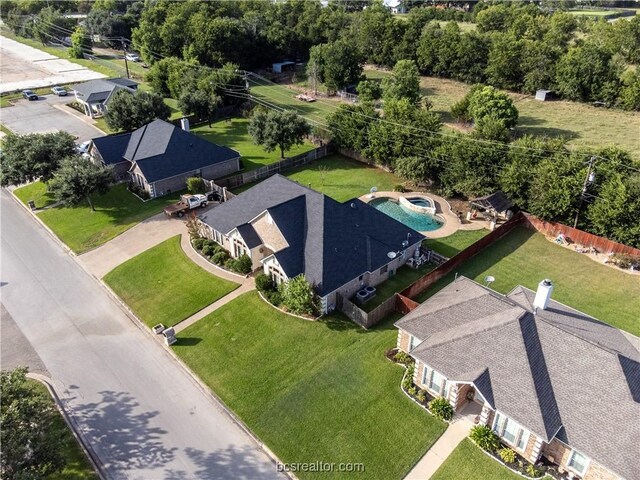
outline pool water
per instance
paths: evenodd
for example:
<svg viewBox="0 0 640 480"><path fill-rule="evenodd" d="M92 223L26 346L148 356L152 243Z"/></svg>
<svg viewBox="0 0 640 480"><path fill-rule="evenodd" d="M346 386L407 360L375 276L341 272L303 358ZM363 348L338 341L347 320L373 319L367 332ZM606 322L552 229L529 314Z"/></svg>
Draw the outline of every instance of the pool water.
<svg viewBox="0 0 640 480"><path fill-rule="evenodd" d="M399 221L405 225L417 231L431 231L439 229L443 226L443 222L436 217L426 213L421 213L415 212L404 207L398 203L386 198L381 198L371 201L369 204L378 210L386 214Z"/></svg>
<svg viewBox="0 0 640 480"><path fill-rule="evenodd" d="M407 198L408 201L413 204L418 206L430 208L433 208L433 206L429 200L421 198Z"/></svg>

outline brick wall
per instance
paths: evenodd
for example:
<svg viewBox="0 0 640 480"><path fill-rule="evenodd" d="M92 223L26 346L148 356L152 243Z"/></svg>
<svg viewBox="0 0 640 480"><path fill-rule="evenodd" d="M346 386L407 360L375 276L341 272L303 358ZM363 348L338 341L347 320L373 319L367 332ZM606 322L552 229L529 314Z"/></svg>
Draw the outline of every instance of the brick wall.
<svg viewBox="0 0 640 480"><path fill-rule="evenodd" d="M473 386L469 384L459 384L458 389L458 393L457 400L455 408L455 411L460 411L468 402L466 397L467 393L474 390Z"/></svg>
<svg viewBox="0 0 640 480"><path fill-rule="evenodd" d="M593 461L591 461L584 476L584 480L619 480L620 478L604 467L597 463Z"/></svg>
<svg viewBox="0 0 640 480"><path fill-rule="evenodd" d="M425 365L421 362L416 362L416 366L414 376L414 383L419 387L425 390L427 390L427 386L422 383L424 368L425 370Z"/></svg>
<svg viewBox="0 0 640 480"><path fill-rule="evenodd" d="M406 353L408 353L409 350L410 334L403 330L399 330L398 340L397 345L398 348Z"/></svg>

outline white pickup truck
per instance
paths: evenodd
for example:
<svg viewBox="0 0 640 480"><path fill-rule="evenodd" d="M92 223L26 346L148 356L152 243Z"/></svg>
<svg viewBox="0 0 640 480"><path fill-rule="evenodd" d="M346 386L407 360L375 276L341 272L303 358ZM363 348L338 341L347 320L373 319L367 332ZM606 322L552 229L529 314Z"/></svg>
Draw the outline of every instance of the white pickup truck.
<svg viewBox="0 0 640 480"><path fill-rule="evenodd" d="M208 204L208 200L207 196L199 194L195 194L193 195L182 195L180 202L169 206L164 209L164 213L168 216L174 215L178 217L183 217L186 212L199 207L204 208Z"/></svg>

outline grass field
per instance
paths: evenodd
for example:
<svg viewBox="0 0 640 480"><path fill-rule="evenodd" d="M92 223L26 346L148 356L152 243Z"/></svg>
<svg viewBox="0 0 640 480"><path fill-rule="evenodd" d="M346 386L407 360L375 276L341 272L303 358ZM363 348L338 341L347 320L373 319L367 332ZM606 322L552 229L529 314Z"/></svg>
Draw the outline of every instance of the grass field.
<svg viewBox="0 0 640 480"><path fill-rule="evenodd" d="M119 184L112 187L106 195L91 197L97 211L92 211L86 202L73 207L62 206L54 207L38 213L39 218L67 245L76 253L82 253L103 244L147 218L161 212L164 207L177 201L180 192L167 196L145 202L141 201L128 191L126 184Z"/></svg>
<svg viewBox="0 0 640 480"><path fill-rule="evenodd" d="M640 308L640 277L632 276L614 268L601 265L583 255L554 244L541 235L523 227L519 227L460 266L455 272L473 279L482 283L486 275L493 275L496 280L490 287L501 293L507 293L519 284L536 291L538 282L546 278L551 279L555 285L553 299L558 301L635 335L640 335L640 324L637 319ZM455 277L453 272L416 298L420 303L450 282Z"/></svg>
<svg viewBox="0 0 640 480"><path fill-rule="evenodd" d="M239 152L242 156L242 160L244 167L244 171L250 171L281 160L279 150L271 152L266 152L261 146L254 144L253 140L248 131L249 120L244 118L233 118L231 122L222 120L215 123L210 127L206 124L192 129L193 132L211 142L231 148ZM311 150L316 147L309 141L305 141L304 145L297 145L287 152L286 156L291 157Z"/></svg>
<svg viewBox="0 0 640 480"><path fill-rule="evenodd" d="M166 326L172 326L234 290L240 285L212 275L191 261L184 252L180 244L180 235L163 242L120 265L106 275L104 280L112 289L136 314L149 328L161 322Z"/></svg>
<svg viewBox="0 0 640 480"><path fill-rule="evenodd" d="M61 453L64 459L64 466L61 471L44 477L47 480L92 480L98 478L97 474L67 425L61 414L57 414L53 426L55 431L53 438L60 438L61 446ZM38 395L46 398L52 403L54 402L45 386L39 382L35 380L28 379L27 382Z"/></svg>
<svg viewBox="0 0 640 480"><path fill-rule="evenodd" d="M563 101L541 102L528 95L509 93L519 111L519 118L516 135L530 134L567 137L569 145L600 147L615 145L627 150L637 158L640 158L640 135L632 133L640 131L640 113L623 111L615 109L597 108L585 103ZM421 77L421 92L430 98L434 105L433 110L441 115L444 122L450 125L455 123L450 111L452 105L464 97L471 86L460 82L432 77ZM381 71L366 70L365 74L370 78L381 78L389 74Z"/></svg>
<svg viewBox="0 0 640 480"><path fill-rule="evenodd" d="M360 306L364 311L369 312L381 304L396 293L401 292L417 280L428 273L437 266L434 264L429 263L415 269L408 266L404 266L397 270L395 275L376 287L376 295L371 299Z"/></svg>
<svg viewBox="0 0 640 480"><path fill-rule="evenodd" d="M46 184L40 181L37 181L16 189L13 193L19 198L21 202L27 205L29 200L34 200L36 208L43 208L56 202L53 197L47 190Z"/></svg>
<svg viewBox="0 0 640 480"><path fill-rule="evenodd" d="M341 202L369 193L372 186L376 186L379 191L388 191L393 189L394 185L401 183L400 179L393 174L385 171L339 155L331 155L299 168L283 172L283 175L289 178L323 193ZM249 188L255 184L250 184L234 189L234 193L239 193Z"/></svg>
<svg viewBox="0 0 640 480"><path fill-rule="evenodd" d="M391 319L367 332L343 317L331 316L315 323L282 314L262 301L255 292L250 292L233 301L181 332L174 350L181 358L249 427L284 462L345 462L364 463L364 473L350 473L348 478L377 479L401 478L445 430L445 425L411 402L399 389L403 370L385 359L384 350L395 346L397 335ZM298 478L344 479L344 473L297 473Z"/></svg>
<svg viewBox="0 0 640 480"><path fill-rule="evenodd" d="M485 229L481 229L479 230L459 230L447 237L434 239L428 239L423 242L423 246L433 250L440 254L450 258L454 256L458 253L489 233L489 231Z"/></svg>
<svg viewBox="0 0 640 480"><path fill-rule="evenodd" d="M460 443L431 478L431 480L448 480L471 479L494 480L518 480L523 478L485 455L470 439L466 438Z"/></svg>

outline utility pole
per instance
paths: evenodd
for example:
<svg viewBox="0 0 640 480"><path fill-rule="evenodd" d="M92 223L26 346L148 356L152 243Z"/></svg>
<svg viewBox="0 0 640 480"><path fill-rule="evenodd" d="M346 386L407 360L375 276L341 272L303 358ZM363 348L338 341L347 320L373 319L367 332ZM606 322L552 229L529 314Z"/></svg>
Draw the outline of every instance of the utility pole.
<svg viewBox="0 0 640 480"><path fill-rule="evenodd" d="M580 197L580 201L576 215L574 223L574 228L577 228L579 217L584 201L585 195L587 191L588 186L594 181L596 175L592 172L593 164L595 163L596 157L592 156L588 163L588 170L585 179Z"/></svg>
<svg viewBox="0 0 640 480"><path fill-rule="evenodd" d="M121 38L122 47L124 56L125 65L127 78L130 79L130 77L127 59L126 45L124 39L125 38Z"/></svg>

